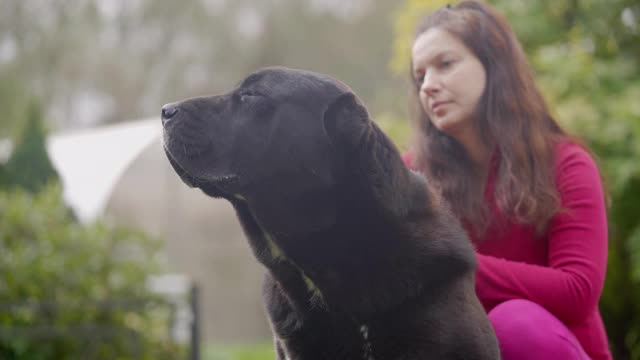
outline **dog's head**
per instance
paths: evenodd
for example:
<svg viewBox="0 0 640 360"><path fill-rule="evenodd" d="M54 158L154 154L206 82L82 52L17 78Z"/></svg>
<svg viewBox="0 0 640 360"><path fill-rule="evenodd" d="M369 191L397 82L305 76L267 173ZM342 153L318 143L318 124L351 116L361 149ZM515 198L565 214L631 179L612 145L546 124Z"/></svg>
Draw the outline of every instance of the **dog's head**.
<svg viewBox="0 0 640 360"><path fill-rule="evenodd" d="M306 216L307 222L297 226L315 228L326 226L335 220L335 190L348 176L355 180L354 174L365 174L379 190L389 192L380 185L397 179L380 180L394 172L396 178L405 170L392 144L373 124L361 103L347 86L328 76L304 71L281 68L266 68L251 74L230 92L222 95L189 99L164 106L162 111L165 150L172 165L184 182L193 187L198 187L210 196L226 198L231 201L247 201L255 212L261 213L271 223ZM279 224L280 229L297 225L291 224ZM282 211L292 211L297 216L290 216ZM388 167L403 168L385 172ZM268 208L281 204L283 209ZM399 196L387 194L395 199Z"/></svg>

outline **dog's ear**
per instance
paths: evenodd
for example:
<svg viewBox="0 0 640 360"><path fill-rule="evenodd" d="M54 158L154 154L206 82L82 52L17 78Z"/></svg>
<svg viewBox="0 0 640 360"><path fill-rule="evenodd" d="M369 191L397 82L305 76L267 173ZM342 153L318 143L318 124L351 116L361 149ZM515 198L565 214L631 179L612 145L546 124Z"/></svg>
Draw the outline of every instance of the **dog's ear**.
<svg viewBox="0 0 640 360"><path fill-rule="evenodd" d="M357 191L369 192L364 197L372 200L382 209L389 212L391 216L403 218L415 213L424 213L429 198L423 181L416 183L416 179L405 166L395 145L377 126L370 118L365 108L353 93L345 93L340 96L328 106L324 116L324 123L325 129L331 140L353 176L349 178L358 184Z"/></svg>
<svg viewBox="0 0 640 360"><path fill-rule="evenodd" d="M368 112L356 96L350 91L339 96L329 104L324 113L323 122L325 130L334 145L348 151L356 148L361 144L362 138L366 135L370 125L370 121Z"/></svg>

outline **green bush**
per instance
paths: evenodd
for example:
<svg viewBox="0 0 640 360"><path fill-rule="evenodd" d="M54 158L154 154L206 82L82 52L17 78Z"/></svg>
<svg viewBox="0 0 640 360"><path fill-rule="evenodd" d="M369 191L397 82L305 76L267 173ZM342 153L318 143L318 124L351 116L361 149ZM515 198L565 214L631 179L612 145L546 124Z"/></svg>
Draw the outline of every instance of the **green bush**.
<svg viewBox="0 0 640 360"><path fill-rule="evenodd" d="M274 349L272 343L260 343L262 344L244 345L223 345L225 346L217 345L210 345L205 351L203 359L206 360L270 360L274 359L275 355Z"/></svg>
<svg viewBox="0 0 640 360"><path fill-rule="evenodd" d="M18 189L11 192L0 191L0 300L0 359L176 359L184 356L168 338L168 322L169 308L158 298L149 293L145 285L149 275L157 273L161 270L158 253L160 243L139 232L98 224L84 227L74 221L61 200L60 187L51 184L37 195Z"/></svg>

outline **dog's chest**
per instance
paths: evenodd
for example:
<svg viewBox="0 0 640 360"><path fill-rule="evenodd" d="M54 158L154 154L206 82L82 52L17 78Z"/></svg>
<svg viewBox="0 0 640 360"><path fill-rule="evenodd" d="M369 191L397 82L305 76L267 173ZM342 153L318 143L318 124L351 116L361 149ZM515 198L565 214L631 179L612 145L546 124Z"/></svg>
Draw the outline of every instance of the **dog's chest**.
<svg viewBox="0 0 640 360"><path fill-rule="evenodd" d="M289 360L365 360L390 360L383 355L389 350L380 348L384 342L379 341L387 336L377 333L368 323L356 323L351 320L339 323L322 319L312 323L308 323L303 332L288 339L286 345Z"/></svg>
<svg viewBox="0 0 640 360"><path fill-rule="evenodd" d="M373 353L372 345L369 339L369 327L365 324L366 325L361 325L359 330L362 337L362 343L363 341L362 350L362 356L363 360L375 360Z"/></svg>

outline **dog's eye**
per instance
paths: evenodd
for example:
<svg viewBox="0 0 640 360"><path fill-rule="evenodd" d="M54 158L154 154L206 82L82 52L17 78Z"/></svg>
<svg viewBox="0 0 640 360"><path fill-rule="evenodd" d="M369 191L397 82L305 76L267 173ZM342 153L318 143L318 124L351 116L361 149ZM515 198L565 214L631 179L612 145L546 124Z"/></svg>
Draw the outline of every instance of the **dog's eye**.
<svg viewBox="0 0 640 360"><path fill-rule="evenodd" d="M259 97L260 97L260 95L256 93L247 91L242 92L236 93L237 99L241 102L245 102L253 100Z"/></svg>
<svg viewBox="0 0 640 360"><path fill-rule="evenodd" d="M266 115L271 109L272 111L272 106L268 100L267 96L263 94L251 91L245 90L241 90L234 93L233 96L233 103L234 105L251 112L255 114Z"/></svg>

